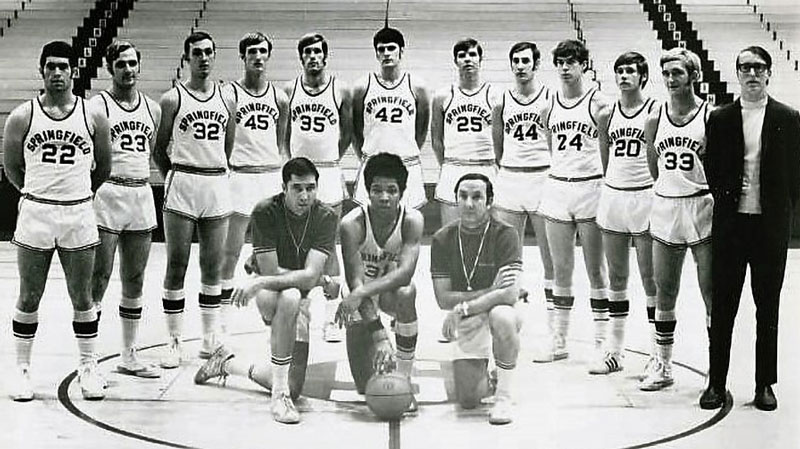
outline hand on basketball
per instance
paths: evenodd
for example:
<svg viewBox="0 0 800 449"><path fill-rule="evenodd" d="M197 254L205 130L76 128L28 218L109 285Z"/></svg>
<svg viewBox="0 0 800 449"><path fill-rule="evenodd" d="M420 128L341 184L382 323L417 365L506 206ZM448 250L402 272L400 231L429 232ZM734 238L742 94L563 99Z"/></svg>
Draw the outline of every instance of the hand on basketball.
<svg viewBox="0 0 800 449"><path fill-rule="evenodd" d="M461 320L461 316L455 311L450 311L447 315L443 323L442 328L442 335L451 341L457 339L458 329L459 324Z"/></svg>
<svg viewBox="0 0 800 449"><path fill-rule="evenodd" d="M388 339L383 339L374 343L374 349L373 368L376 373L388 373L393 371L396 367L396 363L394 355L394 349Z"/></svg>
<svg viewBox="0 0 800 449"><path fill-rule="evenodd" d="M232 304L238 307L246 307L251 299L256 296L256 295L261 288L257 277L247 277L238 281L238 284L234 290L231 297Z"/></svg>

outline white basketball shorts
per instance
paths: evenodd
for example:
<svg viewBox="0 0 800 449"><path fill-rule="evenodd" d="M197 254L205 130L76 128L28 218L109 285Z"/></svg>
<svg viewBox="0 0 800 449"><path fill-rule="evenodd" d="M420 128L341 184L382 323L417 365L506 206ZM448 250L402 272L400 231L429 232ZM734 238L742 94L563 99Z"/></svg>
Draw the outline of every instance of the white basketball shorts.
<svg viewBox="0 0 800 449"><path fill-rule="evenodd" d="M471 161L451 160L445 159L441 168L439 180L435 190L435 200L451 206L456 206L456 199L455 188L458 181L463 175L470 173L479 173L486 176L494 183L497 172L497 168L493 160L481 160Z"/></svg>
<svg viewBox="0 0 800 449"><path fill-rule="evenodd" d="M539 207L539 214L554 222L574 223L594 221L597 215L597 208L603 179L600 176L582 180L564 180L550 176L545 183L545 193Z"/></svg>
<svg viewBox="0 0 800 449"><path fill-rule="evenodd" d="M224 218L230 215L232 210L231 203L231 191L227 173L192 173L180 170L172 170L168 174L165 186L165 196L163 210L167 212L171 212L189 219L197 221L202 219L207 220Z"/></svg>
<svg viewBox="0 0 800 449"><path fill-rule="evenodd" d="M512 169L501 167L494 182L494 196L493 207L516 213L536 213L539 208L547 178L547 169L536 170L532 169Z"/></svg>
<svg viewBox="0 0 800 449"><path fill-rule="evenodd" d="M653 238L661 243L672 246L686 247L704 243L710 240L712 232L713 198L708 192L703 195L679 198L667 198L654 195L650 219L650 231Z"/></svg>
<svg viewBox="0 0 800 449"><path fill-rule="evenodd" d="M256 204L263 199L276 195L282 191L282 176L280 168L272 170L260 172L232 171L229 178L231 192L232 210L234 214L249 217Z"/></svg>
<svg viewBox="0 0 800 449"><path fill-rule="evenodd" d="M96 246L100 243L94 209L90 198L77 202L53 203L38 199L23 196L19 203L16 227L12 243L24 248L41 251L50 251L54 249L76 251L90 248Z"/></svg>
<svg viewBox="0 0 800 449"><path fill-rule="evenodd" d="M597 224L604 232L628 235L641 235L648 233L650 216L653 198L653 191L651 186L640 190L619 190L606 185L602 187L597 213Z"/></svg>
<svg viewBox="0 0 800 449"><path fill-rule="evenodd" d="M152 189L146 180L119 180L112 178L105 182L96 193L94 201L94 208L98 227L101 231L117 234L124 232L141 233L148 233L157 227L156 212Z"/></svg>

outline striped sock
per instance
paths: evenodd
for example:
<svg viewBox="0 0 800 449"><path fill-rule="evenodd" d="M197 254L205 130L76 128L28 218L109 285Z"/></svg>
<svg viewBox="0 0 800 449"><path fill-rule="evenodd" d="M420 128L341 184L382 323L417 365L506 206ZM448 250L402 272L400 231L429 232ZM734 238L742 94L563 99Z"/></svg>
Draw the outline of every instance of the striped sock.
<svg viewBox="0 0 800 449"><path fill-rule="evenodd" d="M72 324L74 333L77 340L79 351L79 360L80 364L90 363L96 361L95 347L98 333L98 322L96 309L93 307L85 311L80 311L74 310L73 315L73 320Z"/></svg>
<svg viewBox="0 0 800 449"><path fill-rule="evenodd" d="M138 332L142 314L142 297L130 298L123 296L120 301L119 308L119 314L121 323L122 335L123 357L127 354L129 349L134 348L137 340Z"/></svg>
<svg viewBox="0 0 800 449"><path fill-rule="evenodd" d="M574 298L571 287L562 287L554 286L553 292L554 314L553 332L560 340L566 340L569 328L571 311L574 303Z"/></svg>
<svg viewBox="0 0 800 449"><path fill-rule="evenodd" d="M657 311L655 324L656 334L657 354L660 360L667 364L671 362L675 331L677 322L674 311Z"/></svg>
<svg viewBox="0 0 800 449"><path fill-rule="evenodd" d="M410 377L412 372L418 336L418 324L416 320L409 323L396 323L395 337L396 347L396 352L398 371L407 377Z"/></svg>
<svg viewBox="0 0 800 449"><path fill-rule="evenodd" d="M600 289L590 289L590 301L595 329L594 339L596 348L602 347L606 337L609 318L609 302L606 288L602 288Z"/></svg>
<svg viewBox="0 0 800 449"><path fill-rule="evenodd" d="M202 284L199 296L199 305L201 314L201 318L203 341L203 347L206 349L215 349L211 347L215 342L218 327L221 297L221 285L208 285Z"/></svg>
<svg viewBox="0 0 800 449"><path fill-rule="evenodd" d="M625 326L629 311L629 302L627 298L627 290L621 291L609 291L609 313L611 328L609 343L609 348L611 352L617 353L621 352L624 342L625 330Z"/></svg>
<svg viewBox="0 0 800 449"><path fill-rule="evenodd" d="M273 396L283 392L289 394L289 386L288 382L289 372L292 360L292 356L280 357L272 355L271 360L273 377L272 382L272 390Z"/></svg>
<svg viewBox="0 0 800 449"><path fill-rule="evenodd" d="M168 334L173 338L178 338L182 335L183 321L183 316L185 305L185 294L183 289L175 290L170 290L164 289L162 300L162 304L166 319Z"/></svg>
<svg viewBox="0 0 800 449"><path fill-rule="evenodd" d="M18 366L30 366L32 352L32 348L38 326L38 311L26 313L16 309L12 321L12 330L15 342L16 360Z"/></svg>
<svg viewBox="0 0 800 449"><path fill-rule="evenodd" d="M648 296L646 299L646 309L648 321L648 326L650 342L650 355L651 357L656 355L657 351L655 328L656 300L656 296Z"/></svg>
<svg viewBox="0 0 800 449"><path fill-rule="evenodd" d="M220 329L222 333L227 333L228 324L232 307L233 280L231 279L223 279L221 282L220 307L220 314L219 318Z"/></svg>
<svg viewBox="0 0 800 449"><path fill-rule="evenodd" d="M501 397L510 398L513 390L513 384L516 362L505 362L495 359L495 364L497 368L497 381L496 396Z"/></svg>

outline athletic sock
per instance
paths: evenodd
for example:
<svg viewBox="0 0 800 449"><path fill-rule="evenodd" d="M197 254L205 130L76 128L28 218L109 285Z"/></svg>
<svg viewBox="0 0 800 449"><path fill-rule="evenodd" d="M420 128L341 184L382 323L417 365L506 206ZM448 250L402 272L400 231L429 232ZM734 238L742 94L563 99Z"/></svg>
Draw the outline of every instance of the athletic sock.
<svg viewBox="0 0 800 449"><path fill-rule="evenodd" d="M609 291L609 313L611 328L610 338L608 344L610 351L614 353L621 352L624 342L626 321L629 313L629 302L626 289L621 291Z"/></svg>
<svg viewBox="0 0 800 449"><path fill-rule="evenodd" d="M574 298L571 287L564 287L554 286L553 293L554 313L553 334L563 341L567 338L569 328L571 311L574 303Z"/></svg>
<svg viewBox="0 0 800 449"><path fill-rule="evenodd" d="M15 342L16 360L18 366L30 366L32 352L32 348L38 326L38 311L26 313L16 309L12 321L12 330Z"/></svg>
<svg viewBox="0 0 800 449"><path fill-rule="evenodd" d="M516 363L514 362L508 363L495 359L495 364L497 367L497 381L496 396L501 397L510 398L512 397L514 374Z"/></svg>
<svg viewBox="0 0 800 449"><path fill-rule="evenodd" d="M418 336L418 323L416 320L409 323L396 323L395 335L397 363L398 371L407 377L410 377L412 372Z"/></svg>
<svg viewBox="0 0 800 449"><path fill-rule="evenodd" d="M677 323L674 310L670 311L662 311L658 310L656 314L656 319L655 324L656 334L657 354L660 360L667 364L671 363L672 353L674 342L674 335Z"/></svg>
<svg viewBox="0 0 800 449"><path fill-rule="evenodd" d="M83 311L74 310L72 326L78 344L79 352L79 364L90 363L96 361L95 346L98 333L98 322L96 309L92 306L89 310Z"/></svg>
<svg viewBox="0 0 800 449"><path fill-rule="evenodd" d="M232 303L233 283L233 279L223 279L221 282L220 307L220 314L219 319L220 329L223 334L227 334L230 317L230 314L232 310Z"/></svg>
<svg viewBox="0 0 800 449"><path fill-rule="evenodd" d="M162 304L166 319L168 333L171 338L178 338L182 335L183 321L183 317L185 305L185 294L183 289L175 290L170 290L164 289L163 293Z"/></svg>
<svg viewBox="0 0 800 449"><path fill-rule="evenodd" d="M142 297L130 298L123 296L120 301L119 308L119 314L121 323L122 337L122 345L123 349L122 358L126 357L130 349L134 348L137 340L138 332L142 314Z"/></svg>
<svg viewBox="0 0 800 449"><path fill-rule="evenodd" d="M606 288L601 288L599 289L590 289L590 301L595 329L594 338L596 348L601 348L606 338L607 330L609 319L609 302Z"/></svg>
<svg viewBox="0 0 800 449"><path fill-rule="evenodd" d="M202 284L199 296L199 303L201 315L203 346L204 349L214 349L213 345L216 345L217 329L219 317L221 296L221 285L210 285Z"/></svg>
<svg viewBox="0 0 800 449"><path fill-rule="evenodd" d="M273 397L278 394L283 393L289 394L289 385L288 381L289 375L289 369L292 361L292 357L291 355L284 357L278 357L272 354L271 361L273 373L272 386L272 391Z"/></svg>
<svg viewBox="0 0 800 449"><path fill-rule="evenodd" d="M646 301L646 309L648 321L648 331L650 347L649 349L651 358L655 356L657 352L655 325L656 303L656 296L647 296Z"/></svg>
<svg viewBox="0 0 800 449"><path fill-rule="evenodd" d="M546 311L547 327L550 333L554 332L553 331L553 327L555 311L553 299L553 279L544 279L544 290L546 305Z"/></svg>

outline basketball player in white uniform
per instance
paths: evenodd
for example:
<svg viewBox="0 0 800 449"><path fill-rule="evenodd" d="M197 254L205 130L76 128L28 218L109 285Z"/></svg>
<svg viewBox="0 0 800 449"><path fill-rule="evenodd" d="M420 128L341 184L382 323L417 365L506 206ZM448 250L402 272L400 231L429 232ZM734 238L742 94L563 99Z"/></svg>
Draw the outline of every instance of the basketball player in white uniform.
<svg viewBox="0 0 800 449"><path fill-rule="evenodd" d="M419 209L427 202L422 175L420 152L427 136L430 113L429 95L422 80L403 69L402 64L405 48L405 41L401 32L395 28L385 27L374 34L373 47L381 70L371 73L357 82L353 90L354 149L362 164L357 178L354 198L361 206L369 203L369 195L364 182L363 170L366 159L380 152L388 152L401 157L409 172L408 186L402 200L405 206Z"/></svg>
<svg viewBox="0 0 800 449"><path fill-rule="evenodd" d="M118 308L122 329L122 350L117 372L139 377L152 378L161 376L157 369L138 360L136 350L139 326L142 315L144 274L149 258L152 230L157 227L156 211L151 187L149 183L151 150L154 144L161 111L157 103L139 91L136 86L141 67L141 55L134 45L125 41L113 41L106 50L106 68L112 76L112 84L109 90L103 91L89 102L94 108L105 112L108 117L112 147L112 167L111 176L96 193L94 204L101 245L96 249L92 290L93 299L100 315L100 306L107 289L114 263L115 254L119 248L120 261L119 268L122 290Z"/></svg>
<svg viewBox="0 0 800 449"><path fill-rule="evenodd" d="M609 269L609 307L610 329L603 354L589 369L590 374L606 374L622 370L622 353L625 331L625 324L629 309L627 289L629 273L629 250L631 239L636 248L638 267L647 300L647 312L653 341L656 286L653 277L652 244L649 232L649 218L652 201L653 180L648 169L644 125L646 119L654 106L654 100L644 97L642 91L649 78L648 66L644 56L635 52L626 52L619 56L614 63L615 79L620 92L620 99L613 105L608 128L608 140L602 139L600 148L605 174L605 184L602 190L597 213L597 222L603 233L602 238Z"/></svg>
<svg viewBox="0 0 800 449"><path fill-rule="evenodd" d="M300 38L297 48L304 73L284 87L289 100L288 148L292 157L305 157L313 161L320 175L318 199L323 203L332 207L339 218L342 212L342 203L347 194L340 161L350 144L352 132L351 95L346 85L327 72L328 56L328 43L321 34L309 33ZM323 328L323 340L330 342L340 342L343 338L341 330L334 322L335 313L338 307L341 282L338 256L334 250L327 261L322 279L323 292L326 299L326 321Z"/></svg>
<svg viewBox="0 0 800 449"><path fill-rule="evenodd" d="M509 52L510 67L515 79L515 88L504 91L501 99L494 107L492 117L493 140L496 160L500 168L495 183L495 198L492 210L496 217L514 226L519 233L520 243L524 242L525 228L529 217L533 225L544 271L544 290L548 311L553 308L552 295L553 267L546 235L544 218L537 213L551 158L542 112L548 107L552 94L548 88L535 80L535 71L539 68L540 52L533 42L518 42L512 46ZM552 313L548 313L548 318L552 318ZM548 320L548 327L553 324Z"/></svg>
<svg viewBox="0 0 800 449"><path fill-rule="evenodd" d="M701 79L701 61L697 55L687 49L675 48L664 53L660 59L663 78L670 98L652 112L645 123L645 134L648 144L648 161L651 174L655 180L653 202L650 220L650 230L653 240L653 256L657 295L655 323L657 360L652 369L640 383L640 389L648 391L659 390L674 383L671 360L676 322L675 308L686 249L691 249L696 264L699 287L706 308L706 326L710 327L711 305L711 242L713 202L708 186L703 165L705 150L705 125L709 110L708 104L694 94L693 85Z"/></svg>
<svg viewBox="0 0 800 449"><path fill-rule="evenodd" d="M167 267L163 285L163 304L169 336L168 352L161 362L162 368L177 368L181 361L181 341L185 300L184 280L190 254L193 231L197 228L199 237L201 282L199 301L201 312L203 341L200 356L206 358L220 345L217 332L222 289L220 276L227 230L228 217L231 213L230 188L227 175L228 161L233 145L236 124L234 117L235 104L224 98L216 81L211 78L216 54L214 41L208 33L196 31L184 40L184 58L189 66L190 77L187 83L181 82L164 94L160 101L162 112L154 154L154 160L165 179L164 218L165 238L167 249Z"/></svg>
<svg viewBox="0 0 800 449"><path fill-rule="evenodd" d="M407 188L408 172L399 156L387 153L378 153L367 160L363 172L370 199L369 205L356 207L343 218L341 226L342 251L346 277L350 291L340 306L338 316L341 323L347 325L347 348L351 371L358 391L363 393L366 383L373 373L373 355L384 356L391 353L391 347L377 311L381 310L394 318L397 367L399 372L410 379L412 372L418 333L416 298L416 288L413 282L424 225L423 216L419 211L402 205L402 198ZM412 401L410 411L416 410L416 401ZM354 323L353 316L359 317Z"/></svg>
<svg viewBox="0 0 800 449"><path fill-rule="evenodd" d="M435 191L435 200L440 203L442 226L458 218L458 210L454 196L455 183L462 175L470 172L481 173L492 179L496 173L495 157L492 140L492 108L498 101L490 84L482 81L481 74L481 66L483 58L483 49L475 39L468 38L456 42L453 48L453 59L459 74L458 83L440 91L434 96L432 109L431 130L432 148L441 167L440 177Z"/></svg>
<svg viewBox="0 0 800 449"><path fill-rule="evenodd" d="M595 221L602 180L602 165L599 152L600 140L604 138L610 109L606 100L594 89L587 88L584 75L589 59L588 49L579 41L567 40L559 43L553 51L553 62L561 79L561 89L555 94L546 114L551 146L552 164L539 211L547 219L546 232L553 260L555 280L553 290L553 324L552 339L546 351L536 356L535 362L549 362L566 358L568 354L566 343L574 297L572 286L576 231L579 236L590 286L590 300L595 328L595 349L599 355L605 335L608 317L607 276L603 258L601 233Z"/></svg>
<svg viewBox="0 0 800 449"><path fill-rule="evenodd" d="M73 308L72 326L79 348L78 380L84 399L104 399L105 381L98 372L95 348L98 329L97 313L92 301L91 286L95 247L100 243L91 201L93 194L109 176L111 166L108 122L103 112L93 108L72 93L72 77L77 64L77 56L68 42L54 41L43 46L39 61L39 71L43 79L44 93L16 107L6 121L4 133L4 171L10 182L22 193L16 229L12 242L17 245L17 262L20 280L20 290L12 320L16 363L11 379L10 396L14 401L31 401L34 396L30 374L32 348L39 321L38 311L53 255L57 250L66 278L67 288Z"/></svg>
<svg viewBox="0 0 800 449"><path fill-rule="evenodd" d="M288 116L288 101L285 93L267 80L266 65L272 53L272 42L262 32L252 32L244 35L239 42L239 55L244 64L244 77L222 87L222 95L235 104L235 116L236 130L233 150L230 159L230 182L233 213L229 220L222 271L221 328L223 333L227 333L227 317L233 290L233 279L252 210L259 200L278 194L282 189L281 166L288 156L285 146L285 135Z"/></svg>

